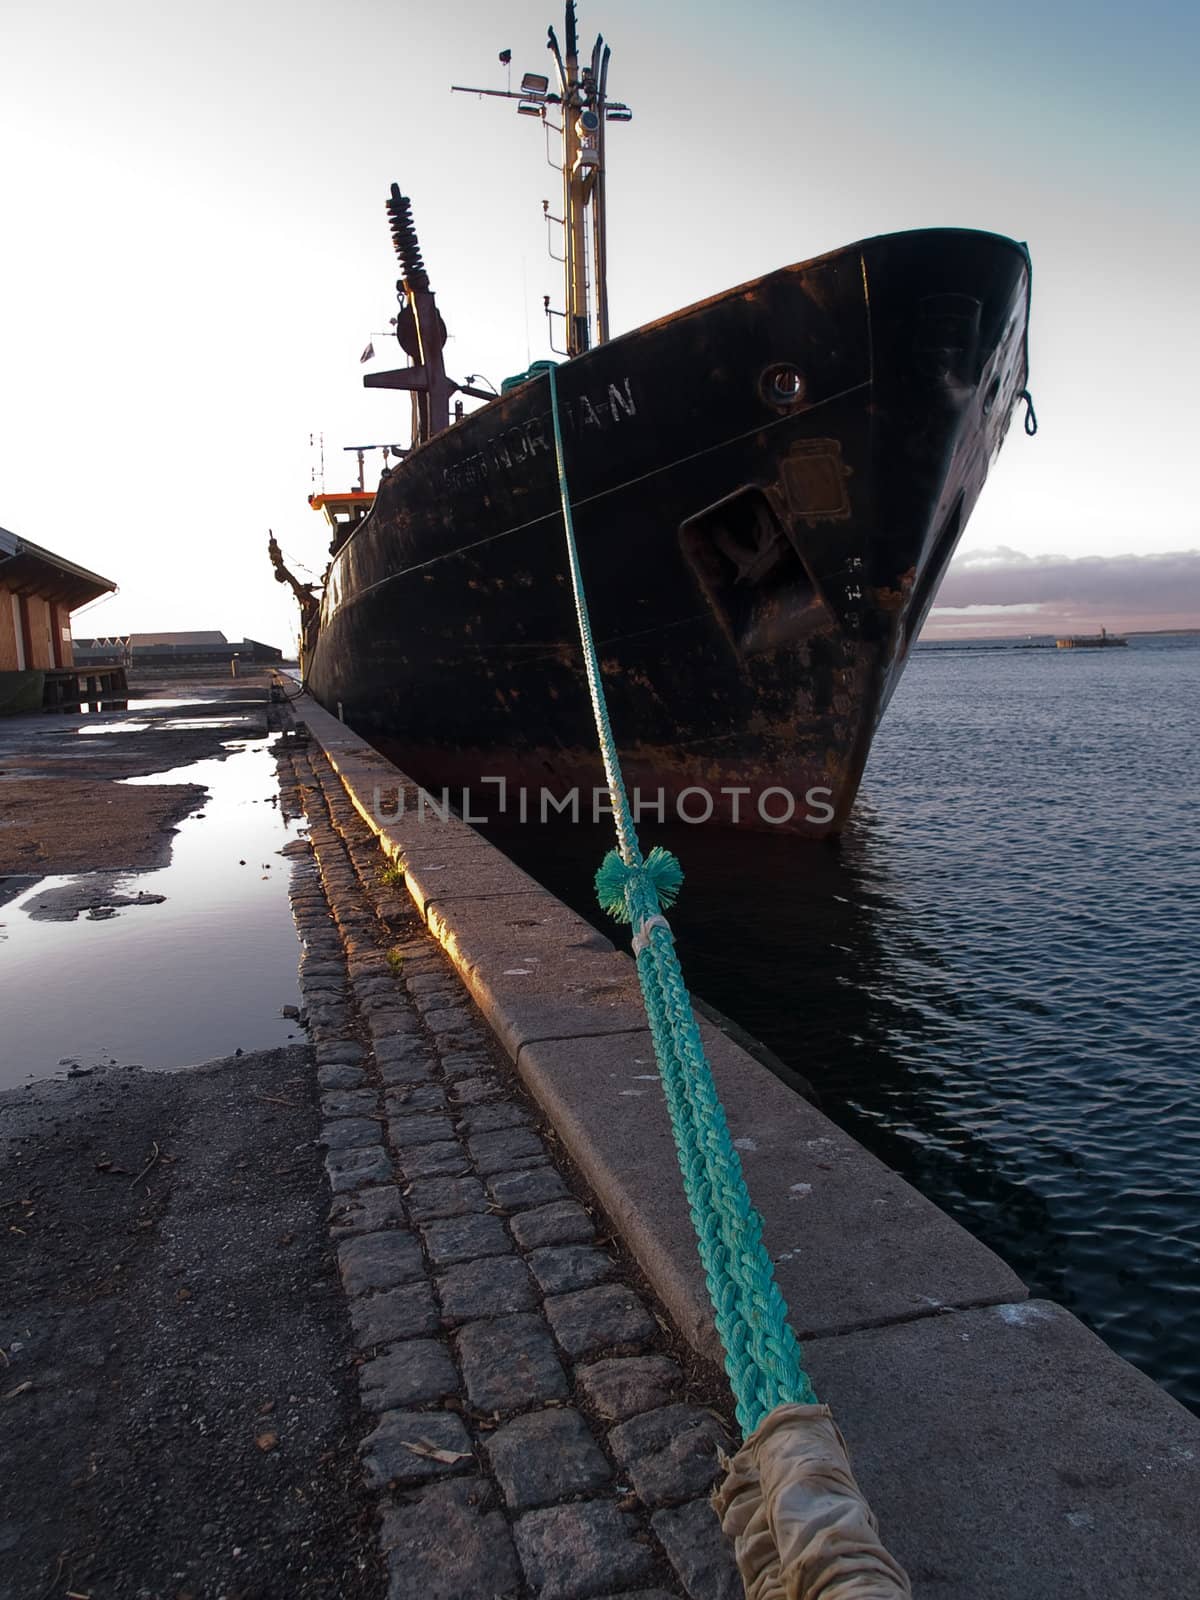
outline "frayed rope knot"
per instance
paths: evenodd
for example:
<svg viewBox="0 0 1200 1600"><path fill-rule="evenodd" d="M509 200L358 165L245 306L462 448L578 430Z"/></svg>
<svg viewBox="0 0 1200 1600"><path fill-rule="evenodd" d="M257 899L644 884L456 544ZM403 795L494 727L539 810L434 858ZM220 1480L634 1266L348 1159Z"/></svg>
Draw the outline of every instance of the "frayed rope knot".
<svg viewBox="0 0 1200 1600"><path fill-rule="evenodd" d="M596 874L595 887L600 906L618 921L627 922L632 920L628 902L628 889L639 881L651 890L660 909L666 909L674 903L683 881L682 868L673 853L655 845L641 865L627 865L615 849L608 853Z"/></svg>

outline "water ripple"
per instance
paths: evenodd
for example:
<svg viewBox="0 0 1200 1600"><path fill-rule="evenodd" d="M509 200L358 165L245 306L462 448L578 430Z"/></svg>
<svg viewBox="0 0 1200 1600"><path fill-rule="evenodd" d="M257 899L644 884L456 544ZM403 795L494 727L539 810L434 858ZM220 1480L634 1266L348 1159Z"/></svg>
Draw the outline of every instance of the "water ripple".
<svg viewBox="0 0 1200 1600"><path fill-rule="evenodd" d="M823 1109L1012 1264L1036 1293L1060 1300L1185 1403L1200 1410L1200 1352L1192 1330L1200 1307L1200 840L1199 639L1136 639L1129 649L1105 653L918 648L878 734L855 819L839 849L798 850L791 841L714 834L698 828L655 831L684 861L688 884L671 917L691 986L759 1037L817 1088ZM569 839L504 843L558 892L598 921L589 880L608 836L574 829Z"/></svg>

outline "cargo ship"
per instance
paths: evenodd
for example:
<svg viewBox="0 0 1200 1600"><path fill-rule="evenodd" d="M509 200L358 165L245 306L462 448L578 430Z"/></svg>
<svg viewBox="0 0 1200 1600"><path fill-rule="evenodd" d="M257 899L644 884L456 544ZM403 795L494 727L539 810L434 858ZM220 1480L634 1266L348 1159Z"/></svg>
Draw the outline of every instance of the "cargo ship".
<svg viewBox="0 0 1200 1600"><path fill-rule="evenodd" d="M565 347L556 374L577 536L609 705L628 784L645 816L835 835L848 819L875 731L1021 398L1028 432L1036 426L1027 387L1031 266L1025 245L985 232L940 227L870 238L770 273L614 338L607 326L605 132L631 112L607 96L608 48L601 39L582 62L571 4L562 43L548 30L555 78L527 73L519 90L483 90L546 122L562 139ZM412 438L370 491L361 465L357 489L311 497L331 525L330 562L320 589L297 584L274 549L278 578L292 583L303 606L303 678L312 693L433 792L451 791L460 810L473 795L526 817L604 793L568 575L545 363L506 381L497 396L445 373L445 336L407 199L395 185L387 207L401 271L395 332L406 363L365 383L410 393ZM464 416L464 397L484 402Z"/></svg>

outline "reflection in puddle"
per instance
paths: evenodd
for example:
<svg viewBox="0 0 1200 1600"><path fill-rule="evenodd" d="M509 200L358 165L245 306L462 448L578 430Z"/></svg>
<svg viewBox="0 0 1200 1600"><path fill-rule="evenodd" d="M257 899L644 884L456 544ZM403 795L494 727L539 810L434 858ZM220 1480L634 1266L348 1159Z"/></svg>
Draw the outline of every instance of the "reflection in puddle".
<svg viewBox="0 0 1200 1600"><path fill-rule="evenodd" d="M267 738L229 743L227 756L125 781L131 784L203 784L210 794L178 828L169 866L152 871L58 876L40 879L0 911L0 963L4 995L0 1089L67 1070L73 1062L85 1067L111 1063L163 1068L190 1065L246 1050L274 1047L299 1036L297 1025L278 1016L281 1006L298 1004L297 941L288 901L289 863L278 853L302 826L280 816L275 766ZM35 920L31 913L49 896L115 906L115 914L64 921ZM164 896L162 903L121 904L141 894Z"/></svg>
<svg viewBox="0 0 1200 1600"><path fill-rule="evenodd" d="M212 718L169 718L156 721L153 725L156 729L173 731L232 727L245 720L244 715L236 712L228 716ZM77 734L88 734L92 735L119 732L143 732L152 725L147 721L126 720L100 723L84 723L74 729ZM51 735L56 730L49 730Z"/></svg>
<svg viewBox="0 0 1200 1600"><path fill-rule="evenodd" d="M131 719L104 721L86 720L72 730L75 734L92 736L116 733L141 733L153 726L158 730L177 731L232 727L245 720L244 713L234 710L230 715L218 717L166 718L153 722ZM143 702L137 709L159 709L191 702ZM59 729L47 729L45 736L55 737Z"/></svg>
<svg viewBox="0 0 1200 1600"><path fill-rule="evenodd" d="M128 703L128 709L132 711L139 711L163 708L173 708L204 703L208 703L207 699L203 701L199 696L181 698L129 698Z"/></svg>
<svg viewBox="0 0 1200 1600"><path fill-rule="evenodd" d="M233 726L236 722L245 720L242 716L236 714L228 717L208 718L170 719L159 723L158 727L173 731L212 728L224 728Z"/></svg>

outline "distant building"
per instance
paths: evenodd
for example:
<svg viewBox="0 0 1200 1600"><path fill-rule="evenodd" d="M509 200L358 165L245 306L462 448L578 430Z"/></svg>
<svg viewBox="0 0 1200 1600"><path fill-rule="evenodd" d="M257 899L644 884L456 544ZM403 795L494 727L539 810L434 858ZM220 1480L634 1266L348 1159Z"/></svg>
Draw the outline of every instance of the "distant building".
<svg viewBox="0 0 1200 1600"><path fill-rule="evenodd" d="M201 630L105 636L74 641L76 661L81 665L167 666L172 665L216 665L234 660L274 663L283 659L281 650L254 640L229 641L221 631Z"/></svg>
<svg viewBox="0 0 1200 1600"><path fill-rule="evenodd" d="M145 651L161 649L171 650L192 649L206 650L211 647L224 649L229 643L222 631L215 630L145 633L137 633L129 636L135 648Z"/></svg>
<svg viewBox="0 0 1200 1600"><path fill-rule="evenodd" d="M70 618L73 611L117 588L116 583L0 527L0 710L37 709L41 707L46 674L71 669L75 664Z"/></svg>

